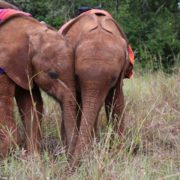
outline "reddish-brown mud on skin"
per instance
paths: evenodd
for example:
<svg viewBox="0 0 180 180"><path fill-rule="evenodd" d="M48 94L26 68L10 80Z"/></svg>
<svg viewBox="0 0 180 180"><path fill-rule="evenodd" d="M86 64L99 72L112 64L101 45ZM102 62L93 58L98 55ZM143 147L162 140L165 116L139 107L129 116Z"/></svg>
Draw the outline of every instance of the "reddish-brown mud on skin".
<svg viewBox="0 0 180 180"><path fill-rule="evenodd" d="M56 99L62 108L63 112L62 120L65 125L65 129L67 133L69 128L67 122L74 128L75 124L73 119L76 119L76 105L74 99L76 99L75 88L73 56L72 47L66 42L64 38L55 31L48 28L33 18L24 16L17 16L7 20L4 24L1 25L0 32L1 41L0 50L0 67L4 69L6 75L14 84L16 88L16 94L14 89L11 99L15 97L18 105L25 129L26 138L26 147L28 152L39 151L41 137L40 122L42 111L42 101L39 90L40 88ZM10 103L9 104L10 98L7 103L6 100L3 101L3 106L8 103L7 115L9 111L11 117L8 121L14 122L12 115L13 107L14 104ZM71 146L70 133L68 134L67 149ZM0 91L0 96L6 96L4 90ZM10 82L6 87L11 88ZM3 120L5 127L7 123L2 119ZM15 125L11 125L15 130ZM4 151L7 151L7 147ZM4 147L0 148L0 150Z"/></svg>
<svg viewBox="0 0 180 180"><path fill-rule="evenodd" d="M114 131L118 134L120 139L123 137L124 121L123 108L124 110L124 98L122 88L124 75L129 65L129 58L127 55L128 44L126 36L121 29L111 17L102 15L100 16L93 14L85 14L76 18L65 26L63 32L60 29L60 33L64 34L68 40L73 46L75 50L75 72L78 80L77 85L80 92L76 94L80 94L81 100L79 100L81 109L81 119L77 121L79 122L79 135L71 163L72 168L79 164L79 160L88 148L92 139L92 133L96 128L99 111L104 102L105 104L108 118L109 111L108 109L113 107L112 116L112 120Z"/></svg>
<svg viewBox="0 0 180 180"><path fill-rule="evenodd" d="M15 121L13 117L14 98L15 90L15 83L12 82L7 76L8 75L2 74L4 75L0 75L0 151L1 149L0 154L1 157L5 157L7 154L9 149L14 146L19 144L19 135L17 129L17 127Z"/></svg>

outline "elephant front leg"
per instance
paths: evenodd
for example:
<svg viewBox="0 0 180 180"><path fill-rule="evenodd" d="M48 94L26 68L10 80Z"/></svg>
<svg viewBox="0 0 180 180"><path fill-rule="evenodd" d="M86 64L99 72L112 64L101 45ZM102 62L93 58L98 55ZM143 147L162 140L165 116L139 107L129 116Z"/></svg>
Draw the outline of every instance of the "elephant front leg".
<svg viewBox="0 0 180 180"><path fill-rule="evenodd" d="M72 99L71 97L69 100L65 100L63 104L62 116L61 133L62 138L63 142L66 147L66 148L67 153L70 158L73 153L76 143L78 135L78 131L76 119L76 108L75 104Z"/></svg>
<svg viewBox="0 0 180 180"><path fill-rule="evenodd" d="M13 118L13 109L14 105L13 101L13 97L3 96L2 98L0 95L0 156L4 157L7 155L8 151L11 147L15 145L17 146L19 142L19 135L18 133L16 124Z"/></svg>
<svg viewBox="0 0 180 180"><path fill-rule="evenodd" d="M17 146L19 142L19 136L16 124L13 118L14 99L15 88L15 84L5 75L0 75L0 157L5 157L7 154L10 148L14 146L15 145Z"/></svg>
<svg viewBox="0 0 180 180"><path fill-rule="evenodd" d="M81 112L82 110L81 105L81 101L79 97L77 97L77 113L75 117L75 114L73 115L74 112L72 111L74 110L76 113L76 107L72 107L70 108L68 104L64 107L63 118L61 125L61 139L63 143L63 144L66 148L67 153L70 155L72 155L75 147L78 135L78 130L80 126L81 118ZM71 116L69 118L67 117L71 114ZM68 118L68 122L66 119ZM73 110L70 110L72 108Z"/></svg>
<svg viewBox="0 0 180 180"><path fill-rule="evenodd" d="M25 140L26 146L28 153L33 154L33 153L38 154L40 149L41 131L40 122L42 114L43 108L43 104L39 88L35 85L35 87L31 90L32 94L30 94L30 92L21 88L18 88L16 92L16 99L23 122L25 129L26 138Z"/></svg>

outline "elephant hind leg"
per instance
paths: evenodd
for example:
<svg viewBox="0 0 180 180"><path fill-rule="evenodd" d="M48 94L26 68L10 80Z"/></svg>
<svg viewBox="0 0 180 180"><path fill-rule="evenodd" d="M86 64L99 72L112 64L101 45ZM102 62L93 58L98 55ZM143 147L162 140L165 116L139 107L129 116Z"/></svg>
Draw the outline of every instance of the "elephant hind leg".
<svg viewBox="0 0 180 180"><path fill-rule="evenodd" d="M33 89L32 90L32 96L28 90L25 90L19 87L17 88L15 96L16 98L16 100L21 116L25 129L26 139L25 138L26 148L29 154L37 153L37 155L40 150L41 130L40 124L40 120L42 115L43 108L43 104L42 99L39 88L35 85Z"/></svg>
<svg viewBox="0 0 180 180"><path fill-rule="evenodd" d="M108 124L111 120L112 121L114 129L114 130L119 136L121 138L123 137L124 127L124 97L122 87L120 87L119 82L116 88L111 90L108 95L105 101L105 105L106 115L108 120Z"/></svg>
<svg viewBox="0 0 180 180"><path fill-rule="evenodd" d="M5 75L0 75L0 155L1 157L5 157L11 147L18 144L19 142L19 135L18 133L16 124L13 118L14 99L15 91L15 86L16 86L13 81L10 80L7 75L3 74Z"/></svg>
<svg viewBox="0 0 180 180"><path fill-rule="evenodd" d="M61 124L61 139L63 144L67 149L67 138L65 128L64 121L62 121Z"/></svg>
<svg viewBox="0 0 180 180"><path fill-rule="evenodd" d="M105 109L107 121L109 124L112 120L113 122L113 117L112 117L114 110L114 100L115 92L114 91L116 90L112 89L111 89L107 96L105 100Z"/></svg>

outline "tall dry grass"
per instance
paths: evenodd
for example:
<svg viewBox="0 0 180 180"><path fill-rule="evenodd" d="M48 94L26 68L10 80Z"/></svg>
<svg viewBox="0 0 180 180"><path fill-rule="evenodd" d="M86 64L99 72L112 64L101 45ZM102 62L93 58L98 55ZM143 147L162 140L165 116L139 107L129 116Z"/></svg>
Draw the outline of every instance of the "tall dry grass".
<svg viewBox="0 0 180 180"><path fill-rule="evenodd" d="M178 180L180 176L180 73L171 75L167 75L161 72L150 74L151 73L140 74L137 73L133 79L124 81L124 89L126 102L125 111L125 137L122 148L118 149L119 140L116 134L113 140L111 140L112 128L111 124L107 126L104 110L102 110L99 116L100 123L99 140L93 142L91 151L84 155L81 166L76 170L74 174L70 175L65 174L65 169L68 163L60 139L60 133L59 128L61 115L59 106L50 98L43 93L45 104L45 109L43 117L43 138L42 145L43 149L40 160L34 157L29 157L26 159L21 158L23 153L22 149L17 150L12 152L10 156L5 160L0 162L0 179L16 179L20 180L29 179L73 179L112 180L120 179L124 180L155 179L159 179ZM15 116L20 127L21 126L16 108L15 111Z"/></svg>

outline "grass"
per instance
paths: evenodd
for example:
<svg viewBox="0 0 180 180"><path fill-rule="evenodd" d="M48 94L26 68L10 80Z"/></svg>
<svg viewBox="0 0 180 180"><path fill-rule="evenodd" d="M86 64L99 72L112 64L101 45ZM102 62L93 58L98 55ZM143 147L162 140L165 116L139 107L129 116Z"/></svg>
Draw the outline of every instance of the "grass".
<svg viewBox="0 0 180 180"><path fill-rule="evenodd" d="M93 143L92 148L88 154L84 155L81 166L76 171L73 175L69 176L65 175L65 168L68 163L62 146L60 141L59 122L61 117L59 106L44 93L43 96L45 103L45 112L43 118L43 139L42 144L44 149L41 154L41 158L29 157L25 161L21 156L24 150L20 149L15 151L3 161L0 162L0 179L16 179L20 180L29 179L73 179L112 180L120 179L124 180L129 179L136 180L152 180L157 179L164 180L178 180L180 176L180 73L171 75L167 75L161 72L151 74L147 73L142 75L137 73L133 79L124 81L124 89L126 102L125 111L126 115L125 122L126 127L124 144L121 150L117 148L118 139L115 135L114 141L110 143L110 135L112 131L111 125L107 127L105 120L105 112L102 110L99 116L100 123L100 141ZM17 110L15 108L15 116L19 123ZM111 149L108 148L111 143Z"/></svg>

